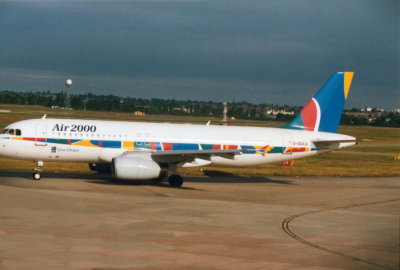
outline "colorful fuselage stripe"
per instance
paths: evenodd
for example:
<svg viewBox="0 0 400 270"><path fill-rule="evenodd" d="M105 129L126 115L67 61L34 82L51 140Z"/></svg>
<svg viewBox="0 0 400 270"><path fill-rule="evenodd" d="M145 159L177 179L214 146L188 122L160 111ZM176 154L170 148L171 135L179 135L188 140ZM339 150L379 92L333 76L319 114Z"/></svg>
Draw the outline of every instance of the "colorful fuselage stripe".
<svg viewBox="0 0 400 270"><path fill-rule="evenodd" d="M92 147L112 148L117 149L135 150L146 149L156 151L165 151L188 150L212 150L241 149L248 150L242 154L259 154L264 155L268 153L270 154L281 153L293 153L314 151L318 150L316 148L298 147L271 146L237 145L212 144L180 143L158 142L134 141L91 140L79 139L63 139L43 138L21 137L12 137L8 139L43 142L55 144Z"/></svg>

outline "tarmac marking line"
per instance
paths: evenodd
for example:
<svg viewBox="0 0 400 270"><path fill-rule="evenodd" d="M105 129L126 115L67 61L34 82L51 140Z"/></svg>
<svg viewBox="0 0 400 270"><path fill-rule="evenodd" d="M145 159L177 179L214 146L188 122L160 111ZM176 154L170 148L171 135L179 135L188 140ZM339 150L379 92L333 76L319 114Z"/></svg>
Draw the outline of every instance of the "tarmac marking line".
<svg viewBox="0 0 400 270"><path fill-rule="evenodd" d="M309 211L291 216L282 221L282 228L288 235L301 243L335 255L341 256L352 260L362 262L371 265L387 269L393 269L385 265L383 265L367 260L362 259L357 257L346 254L333 250L326 248L310 242L300 237L293 232L289 227L289 223L294 219L299 217L308 215L327 211L347 209L356 207L372 205L391 202L400 201L400 199L393 199L389 200L380 201L349 205L323 209L317 210Z"/></svg>

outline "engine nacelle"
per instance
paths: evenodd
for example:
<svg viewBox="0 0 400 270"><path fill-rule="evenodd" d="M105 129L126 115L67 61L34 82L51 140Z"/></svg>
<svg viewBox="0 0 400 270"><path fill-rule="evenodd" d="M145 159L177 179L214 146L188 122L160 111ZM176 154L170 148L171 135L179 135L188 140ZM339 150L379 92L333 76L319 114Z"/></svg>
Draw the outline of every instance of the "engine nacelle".
<svg viewBox="0 0 400 270"><path fill-rule="evenodd" d="M161 170L160 166L155 162L153 160L142 157L132 156L120 156L122 157L113 158L111 168L112 166L112 173L113 177L119 179L134 180L138 180L153 179L159 177Z"/></svg>

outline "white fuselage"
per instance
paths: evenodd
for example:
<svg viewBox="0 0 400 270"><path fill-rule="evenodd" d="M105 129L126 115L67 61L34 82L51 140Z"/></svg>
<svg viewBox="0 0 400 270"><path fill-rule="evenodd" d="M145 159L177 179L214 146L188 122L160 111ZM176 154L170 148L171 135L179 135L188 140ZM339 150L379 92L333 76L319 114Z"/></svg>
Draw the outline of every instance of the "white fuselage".
<svg viewBox="0 0 400 270"><path fill-rule="evenodd" d="M334 133L316 132L278 128L249 127L156 123L64 119L34 119L17 122L9 125L6 129L19 129L22 135L0 134L0 156L26 160L41 161L57 161L95 163L111 162L112 158L120 156L127 152L144 151L204 150L211 149L250 149L256 151L235 155L232 159L214 155L209 159L196 158L193 162L188 162L177 165L186 167L211 165L224 166L250 166L277 162L305 157L356 144L352 142L338 143L336 149L317 149L312 141L319 140L354 140L354 137Z"/></svg>

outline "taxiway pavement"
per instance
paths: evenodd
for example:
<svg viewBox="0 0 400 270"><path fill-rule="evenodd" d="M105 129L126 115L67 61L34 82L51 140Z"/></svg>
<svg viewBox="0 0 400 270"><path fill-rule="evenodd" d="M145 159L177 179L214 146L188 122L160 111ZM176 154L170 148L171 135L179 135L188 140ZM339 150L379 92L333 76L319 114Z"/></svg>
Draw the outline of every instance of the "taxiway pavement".
<svg viewBox="0 0 400 270"><path fill-rule="evenodd" d="M170 188L167 184L148 181L114 183L106 176L91 174L44 174L41 181L31 181L29 173L0 172L0 269L197 269L201 270L244 269L326 269L399 269L399 254L400 177L356 178L316 177L291 178L287 177L186 177L183 189Z"/></svg>

